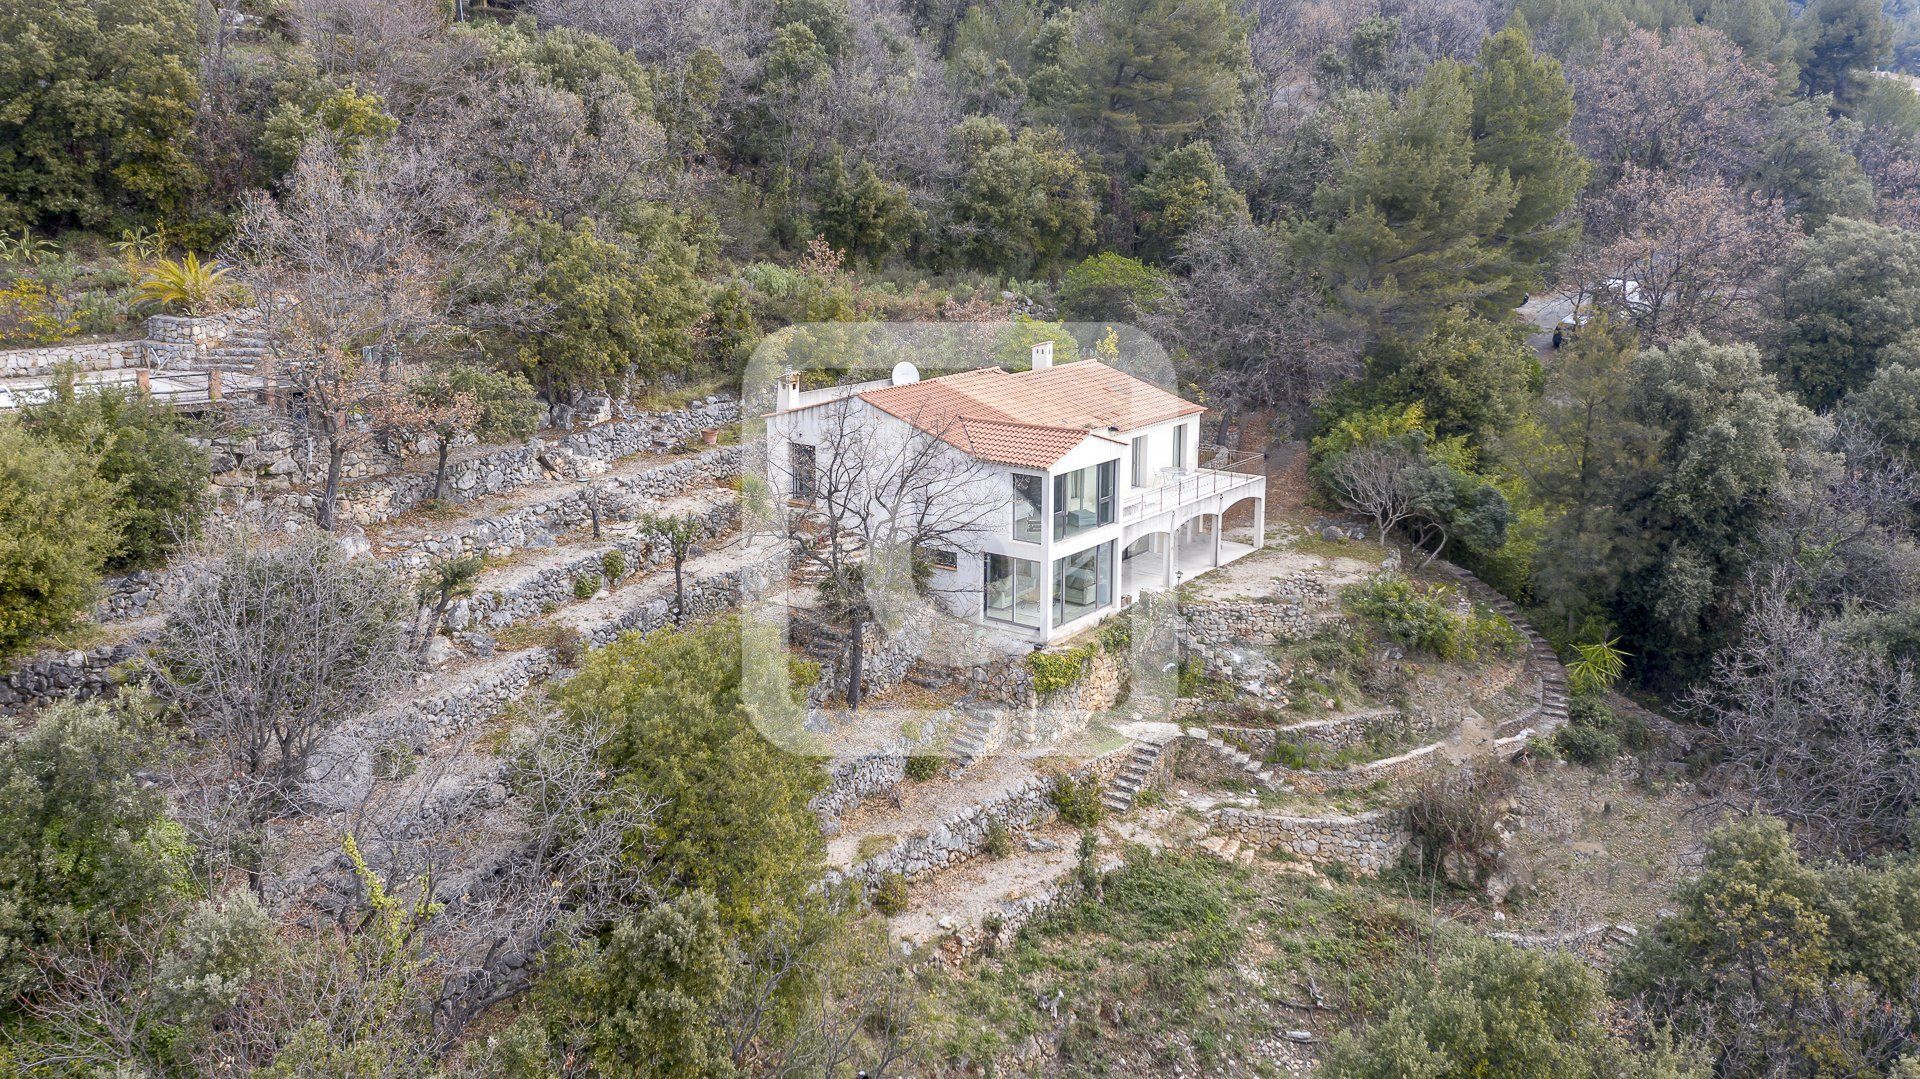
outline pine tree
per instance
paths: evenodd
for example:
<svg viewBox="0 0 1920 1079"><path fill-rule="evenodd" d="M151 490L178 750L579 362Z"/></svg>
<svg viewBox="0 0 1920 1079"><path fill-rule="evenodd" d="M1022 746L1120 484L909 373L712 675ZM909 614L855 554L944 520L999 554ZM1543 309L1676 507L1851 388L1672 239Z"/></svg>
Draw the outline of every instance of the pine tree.
<svg viewBox="0 0 1920 1079"><path fill-rule="evenodd" d="M1090 134L1102 150L1130 170L1138 168L1157 152L1180 144L1208 124L1236 110L1249 60L1245 21L1230 0L1109 0L1089 12L1095 21L1071 68L1077 86L1067 109L1072 128Z"/></svg>
<svg viewBox="0 0 1920 1079"><path fill-rule="evenodd" d="M1474 159L1485 167L1504 170L1515 188L1515 200L1496 236L1506 250L1503 270L1512 280L1504 291L1488 298L1488 309L1508 309L1522 301L1526 292L1540 284L1552 262L1571 248L1579 233L1578 221L1568 219L1576 196L1587 179L1588 166L1569 137L1569 125L1574 109L1572 90L1557 59L1533 53L1523 26L1512 26L1485 41L1472 79Z"/></svg>
<svg viewBox="0 0 1920 1079"><path fill-rule="evenodd" d="M1373 336L1418 337L1439 313L1453 306L1480 302L1508 287L1504 253L1496 242L1518 200L1515 186L1501 171L1478 164L1472 134L1472 99L1467 70L1455 62L1435 63L1425 80L1376 126L1352 128L1344 137L1351 168L1314 194L1314 218L1296 233L1296 247L1328 277L1333 298L1362 331Z"/></svg>

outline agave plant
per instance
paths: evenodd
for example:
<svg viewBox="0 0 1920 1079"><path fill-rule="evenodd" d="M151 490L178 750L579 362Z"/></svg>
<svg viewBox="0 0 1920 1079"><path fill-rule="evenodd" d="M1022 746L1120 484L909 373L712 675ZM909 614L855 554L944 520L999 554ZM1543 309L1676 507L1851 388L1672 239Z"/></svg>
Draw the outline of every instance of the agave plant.
<svg viewBox="0 0 1920 1079"><path fill-rule="evenodd" d="M122 231L119 239L111 242L109 246L125 260L134 263L147 263L163 258L168 246L164 227L152 228L137 226Z"/></svg>
<svg viewBox="0 0 1920 1079"><path fill-rule="evenodd" d="M34 235L30 228L24 227L16 234L0 235L0 260L10 264L35 265L58 254L58 246L50 240Z"/></svg>
<svg viewBox="0 0 1920 1079"><path fill-rule="evenodd" d="M1567 666L1569 687L1577 694L1599 693L1611 688L1624 673L1627 653L1618 648L1618 637L1604 641L1574 645L1576 659Z"/></svg>
<svg viewBox="0 0 1920 1079"><path fill-rule="evenodd" d="M167 308L183 310L190 315L202 313L226 293L229 268L201 262L196 254L189 252L180 259L159 259L149 269L139 288L139 295L142 300L153 300Z"/></svg>

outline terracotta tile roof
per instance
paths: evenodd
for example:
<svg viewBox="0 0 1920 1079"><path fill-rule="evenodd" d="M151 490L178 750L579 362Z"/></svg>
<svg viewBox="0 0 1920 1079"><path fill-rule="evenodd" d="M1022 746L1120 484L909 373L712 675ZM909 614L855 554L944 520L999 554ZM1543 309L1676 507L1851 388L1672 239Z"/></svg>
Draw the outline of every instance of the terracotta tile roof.
<svg viewBox="0 0 1920 1079"><path fill-rule="evenodd" d="M861 400L933 434L979 458L1020 467L1047 468L1089 436L1111 438L1107 428L1118 427L1123 432L1166 420L1205 411L1204 407L1097 361L1083 360L1037 371L1010 373L998 368L982 368L903 385L869 390L858 395Z"/></svg>

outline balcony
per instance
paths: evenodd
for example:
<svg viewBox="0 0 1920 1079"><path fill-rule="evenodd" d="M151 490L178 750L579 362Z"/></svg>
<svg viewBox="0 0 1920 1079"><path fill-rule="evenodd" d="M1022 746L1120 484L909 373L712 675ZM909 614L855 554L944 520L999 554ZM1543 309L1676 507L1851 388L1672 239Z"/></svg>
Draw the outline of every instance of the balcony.
<svg viewBox="0 0 1920 1079"><path fill-rule="evenodd" d="M1134 490L1123 499L1121 521L1130 523L1204 499L1244 485L1259 484L1259 494L1264 494L1265 477L1265 454L1251 453L1216 460L1210 467L1160 470L1155 485Z"/></svg>

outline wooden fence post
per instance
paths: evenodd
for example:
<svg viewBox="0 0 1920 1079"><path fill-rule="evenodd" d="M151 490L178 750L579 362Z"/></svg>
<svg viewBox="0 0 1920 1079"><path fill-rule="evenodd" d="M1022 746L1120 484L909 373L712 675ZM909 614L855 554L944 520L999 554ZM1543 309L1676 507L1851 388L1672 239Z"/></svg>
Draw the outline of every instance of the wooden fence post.
<svg viewBox="0 0 1920 1079"><path fill-rule="evenodd" d="M222 397L222 370L218 368L209 368L207 372L207 385L208 401L217 403Z"/></svg>
<svg viewBox="0 0 1920 1079"><path fill-rule="evenodd" d="M142 367L135 370L137 387L143 395L150 395L151 391L150 380L151 373L149 368Z"/></svg>

